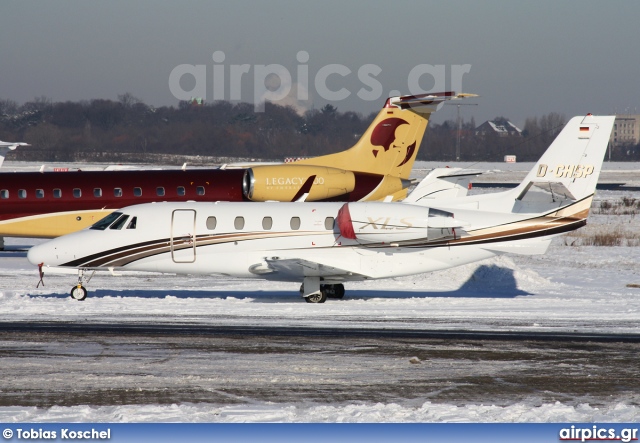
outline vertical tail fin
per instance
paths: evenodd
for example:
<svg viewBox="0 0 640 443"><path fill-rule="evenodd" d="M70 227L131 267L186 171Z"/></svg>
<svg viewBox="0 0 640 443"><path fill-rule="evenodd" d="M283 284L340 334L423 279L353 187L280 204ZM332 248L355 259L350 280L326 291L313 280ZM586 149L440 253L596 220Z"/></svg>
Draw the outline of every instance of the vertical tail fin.
<svg viewBox="0 0 640 443"><path fill-rule="evenodd" d="M513 191L517 197L513 212L537 212L551 206L561 206L572 201L581 201L590 197L594 194L615 119L615 116L595 116L590 115L572 118L518 187Z"/></svg>
<svg viewBox="0 0 640 443"><path fill-rule="evenodd" d="M333 167L347 170L393 176L405 179L409 177L431 114L437 110L447 100L476 96L472 94L456 94L452 92L438 93L396 97L388 98L383 108L366 131L355 145L346 151L296 162L302 164Z"/></svg>

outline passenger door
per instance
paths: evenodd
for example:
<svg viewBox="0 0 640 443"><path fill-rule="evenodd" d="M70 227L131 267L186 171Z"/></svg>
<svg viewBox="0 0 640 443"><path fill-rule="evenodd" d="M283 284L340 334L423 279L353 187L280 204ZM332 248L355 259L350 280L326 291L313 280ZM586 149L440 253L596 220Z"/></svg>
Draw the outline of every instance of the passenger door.
<svg viewBox="0 0 640 443"><path fill-rule="evenodd" d="M191 263L195 262L196 256L196 238L195 227L196 211L189 209L179 209L173 211L171 225L170 246L172 258L175 263Z"/></svg>

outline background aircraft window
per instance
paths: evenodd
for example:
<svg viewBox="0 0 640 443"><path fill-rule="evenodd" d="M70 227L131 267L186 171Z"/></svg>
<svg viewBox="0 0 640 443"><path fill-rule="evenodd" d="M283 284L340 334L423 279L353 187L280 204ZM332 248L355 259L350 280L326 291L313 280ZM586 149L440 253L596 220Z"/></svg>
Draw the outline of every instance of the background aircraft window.
<svg viewBox="0 0 640 443"><path fill-rule="evenodd" d="M241 216L237 217L236 217L234 221L234 225L235 229L240 230L241 230L244 228L245 222L244 217L239 217Z"/></svg>
<svg viewBox="0 0 640 443"><path fill-rule="evenodd" d="M205 195L205 188L202 186L198 186L196 189L197 196L198 195Z"/></svg>
<svg viewBox="0 0 640 443"><path fill-rule="evenodd" d="M133 191L134 192L134 196L138 197L142 196L142 189L139 187L135 187Z"/></svg>
<svg viewBox="0 0 640 443"><path fill-rule="evenodd" d="M119 230L124 226L126 222L129 217L128 215L123 215L115 221L110 227L110 229Z"/></svg>
<svg viewBox="0 0 640 443"><path fill-rule="evenodd" d="M100 230L104 230L112 223L123 214L119 212L113 212L104 218L94 224L89 228L91 229Z"/></svg>
<svg viewBox="0 0 640 443"><path fill-rule="evenodd" d="M44 190L42 189L36 189L36 198L44 198Z"/></svg>
<svg viewBox="0 0 640 443"><path fill-rule="evenodd" d="M165 195L165 191L164 187L157 187L156 190L157 196L163 196Z"/></svg>
<svg viewBox="0 0 640 443"><path fill-rule="evenodd" d="M102 189L100 188L94 188L93 193L95 198L96 197L102 197Z"/></svg>
<svg viewBox="0 0 640 443"><path fill-rule="evenodd" d="M22 199L26 198L27 194L26 190L22 189L19 189L18 192L18 197Z"/></svg>
<svg viewBox="0 0 640 443"><path fill-rule="evenodd" d="M114 196L117 197L122 197L123 193L121 188L114 188Z"/></svg>
<svg viewBox="0 0 640 443"><path fill-rule="evenodd" d="M328 230L332 230L334 225L334 218L332 217L326 217L325 222L325 229Z"/></svg>
<svg viewBox="0 0 640 443"><path fill-rule="evenodd" d="M53 197L56 198L61 198L62 194L61 189L57 188L53 190Z"/></svg>
<svg viewBox="0 0 640 443"><path fill-rule="evenodd" d="M184 196L185 194L185 188L183 186L179 186L178 188L177 186L177 194L180 196Z"/></svg>
<svg viewBox="0 0 640 443"><path fill-rule="evenodd" d="M298 217L292 217L290 222L290 226L292 230L298 230L300 227L300 218Z"/></svg>
<svg viewBox="0 0 640 443"><path fill-rule="evenodd" d="M134 216L131 220L129 224L126 229L136 229L137 221L137 217Z"/></svg>
<svg viewBox="0 0 640 443"><path fill-rule="evenodd" d="M73 191L73 196L76 198L80 198L82 194L80 188L74 188Z"/></svg>
<svg viewBox="0 0 640 443"><path fill-rule="evenodd" d="M217 220L215 216L210 216L212 217L208 217L206 221L206 225L207 229L212 230L213 230L216 228L217 224Z"/></svg>
<svg viewBox="0 0 640 443"><path fill-rule="evenodd" d="M0 198L4 199L8 199L9 197L9 191L5 189L4 189L0 191Z"/></svg>
<svg viewBox="0 0 640 443"><path fill-rule="evenodd" d="M262 225L263 229L268 230L270 230L272 227L272 217L264 217L262 221Z"/></svg>

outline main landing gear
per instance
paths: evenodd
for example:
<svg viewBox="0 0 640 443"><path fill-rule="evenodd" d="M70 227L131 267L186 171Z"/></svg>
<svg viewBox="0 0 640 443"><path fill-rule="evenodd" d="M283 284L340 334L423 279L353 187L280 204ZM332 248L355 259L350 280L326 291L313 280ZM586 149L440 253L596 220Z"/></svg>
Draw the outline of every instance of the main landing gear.
<svg viewBox="0 0 640 443"><path fill-rule="evenodd" d="M78 271L78 283L71 289L70 294L71 298L76 300L81 301L85 300L87 295L87 291L83 284L88 284L91 279L95 273L95 270L87 279L84 274L85 270L80 268Z"/></svg>
<svg viewBox="0 0 640 443"><path fill-rule="evenodd" d="M320 284L319 279L311 278L306 278L300 289L301 296L309 303L324 303L329 298L333 298L340 299L344 297L345 291L343 284Z"/></svg>

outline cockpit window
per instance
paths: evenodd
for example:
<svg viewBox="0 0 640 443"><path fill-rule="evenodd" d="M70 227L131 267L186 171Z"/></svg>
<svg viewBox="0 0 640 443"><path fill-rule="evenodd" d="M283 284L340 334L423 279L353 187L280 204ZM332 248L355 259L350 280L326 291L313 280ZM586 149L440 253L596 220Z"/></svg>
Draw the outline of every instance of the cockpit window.
<svg viewBox="0 0 640 443"><path fill-rule="evenodd" d="M100 230L104 230L123 214L119 212L113 212L90 227L90 229Z"/></svg>
<svg viewBox="0 0 640 443"><path fill-rule="evenodd" d="M128 215L123 215L115 221L110 227L110 229L114 230L118 230L122 229L126 222L129 217Z"/></svg>
<svg viewBox="0 0 640 443"><path fill-rule="evenodd" d="M136 229L137 221L137 217L133 216L126 229Z"/></svg>

